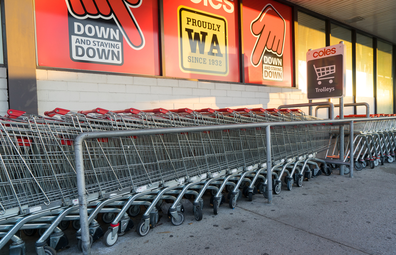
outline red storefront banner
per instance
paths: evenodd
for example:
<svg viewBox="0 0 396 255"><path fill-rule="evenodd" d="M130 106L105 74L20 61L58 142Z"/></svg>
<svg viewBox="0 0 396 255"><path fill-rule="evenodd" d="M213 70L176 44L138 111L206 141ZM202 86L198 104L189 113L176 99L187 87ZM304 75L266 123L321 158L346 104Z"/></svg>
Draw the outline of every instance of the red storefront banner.
<svg viewBox="0 0 396 255"><path fill-rule="evenodd" d="M163 0L164 32L164 49L165 76L184 78L201 79L238 82L240 81L239 69L238 38L239 34L238 25L238 1L218 0Z"/></svg>
<svg viewBox="0 0 396 255"><path fill-rule="evenodd" d="M264 1L250 0L244 0L242 13L243 21L243 37L244 63L245 83L251 83L280 86L293 86L293 65L292 58L293 54L292 47L292 8L288 6L269 0Z"/></svg>
<svg viewBox="0 0 396 255"><path fill-rule="evenodd" d="M106 1L98 0L35 0L37 50L38 66L47 67L102 71L108 72L156 75L160 75L159 61L158 26L158 0L110 0Z"/></svg>

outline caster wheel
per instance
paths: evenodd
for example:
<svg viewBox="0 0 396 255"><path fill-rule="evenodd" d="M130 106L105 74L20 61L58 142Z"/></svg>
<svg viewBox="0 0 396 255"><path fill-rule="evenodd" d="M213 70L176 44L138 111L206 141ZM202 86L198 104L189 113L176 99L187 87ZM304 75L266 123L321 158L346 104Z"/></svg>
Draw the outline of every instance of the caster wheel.
<svg viewBox="0 0 396 255"><path fill-rule="evenodd" d="M130 217L135 217L139 215L140 214L140 210L141 210L139 205L132 205L128 208L127 212Z"/></svg>
<svg viewBox="0 0 396 255"><path fill-rule="evenodd" d="M104 223L108 224L112 223L112 221L116 218L116 214L114 213L105 213L102 215L102 219Z"/></svg>
<svg viewBox="0 0 396 255"><path fill-rule="evenodd" d="M202 207L200 206L195 206L194 209L194 217L196 221L201 221L203 217Z"/></svg>
<svg viewBox="0 0 396 255"><path fill-rule="evenodd" d="M220 204L218 200L214 199L213 202L213 211L216 216L218 213L218 211Z"/></svg>
<svg viewBox="0 0 396 255"><path fill-rule="evenodd" d="M70 221L61 221L59 225L57 226L63 231L67 230L70 224Z"/></svg>
<svg viewBox="0 0 396 255"><path fill-rule="evenodd" d="M248 201L252 201L253 197L253 192L249 192L247 198Z"/></svg>
<svg viewBox="0 0 396 255"><path fill-rule="evenodd" d="M290 192L291 191L293 186L294 181L293 178L289 177L288 177L286 182L287 188Z"/></svg>
<svg viewBox="0 0 396 255"><path fill-rule="evenodd" d="M298 175L296 184L297 184L298 187L302 187L303 185L304 176L302 175Z"/></svg>
<svg viewBox="0 0 396 255"><path fill-rule="evenodd" d="M374 159L374 166L377 167L380 163L380 159L376 159L375 161Z"/></svg>
<svg viewBox="0 0 396 255"><path fill-rule="evenodd" d="M55 249L49 246L44 246L44 251L45 255L56 255L57 253Z"/></svg>
<svg viewBox="0 0 396 255"><path fill-rule="evenodd" d="M374 161L371 161L370 159L369 167L372 169L376 166L375 165Z"/></svg>
<svg viewBox="0 0 396 255"><path fill-rule="evenodd" d="M388 156L386 159L388 163L392 163L394 160L395 159L391 156Z"/></svg>
<svg viewBox="0 0 396 255"><path fill-rule="evenodd" d="M79 220L76 220L72 221L72 226L75 230L79 230L80 228L80 221Z"/></svg>
<svg viewBox="0 0 396 255"><path fill-rule="evenodd" d="M322 164L320 168L321 168L322 173L326 175L327 176L331 175L332 174L332 170L331 167L330 167L326 164Z"/></svg>
<svg viewBox="0 0 396 255"><path fill-rule="evenodd" d="M236 207L238 195L236 194L231 194L230 198L229 199L229 206L232 210L233 209Z"/></svg>
<svg viewBox="0 0 396 255"><path fill-rule="evenodd" d="M261 183L257 186L258 192L259 193L263 194L264 192L264 188L265 190L264 186L264 182L259 182Z"/></svg>
<svg viewBox="0 0 396 255"><path fill-rule="evenodd" d="M59 240L55 248L56 251L61 250L68 246L69 245L69 241L66 235L63 235Z"/></svg>
<svg viewBox="0 0 396 255"><path fill-rule="evenodd" d="M178 213L178 218L171 217L171 221L174 226L178 226L182 224L183 223L185 218L183 213L179 212Z"/></svg>
<svg viewBox="0 0 396 255"><path fill-rule="evenodd" d="M100 227L96 228L96 229L92 236L93 237L93 241L95 241L102 237L104 234L104 232L102 228Z"/></svg>
<svg viewBox="0 0 396 255"><path fill-rule="evenodd" d="M36 229L26 229L22 230L24 234L24 235L29 236L34 236L37 231Z"/></svg>
<svg viewBox="0 0 396 255"><path fill-rule="evenodd" d="M282 193L281 192L282 183L281 182L277 182L275 185L273 190L274 194L278 195L278 194Z"/></svg>
<svg viewBox="0 0 396 255"><path fill-rule="evenodd" d="M355 161L354 166L355 166L355 170L360 171L364 168L363 167L360 161Z"/></svg>
<svg viewBox="0 0 396 255"><path fill-rule="evenodd" d="M361 160L362 168L365 168L367 166L367 162L363 160L362 162Z"/></svg>
<svg viewBox="0 0 396 255"><path fill-rule="evenodd" d="M150 228L149 224L146 224L144 220L140 220L142 221L138 224L137 229L137 231L140 236L145 236L149 233L150 229Z"/></svg>
<svg viewBox="0 0 396 255"><path fill-rule="evenodd" d="M114 245L117 242L118 238L118 233L115 233L114 237L112 234L112 229L108 229L104 235L103 242L105 245L109 247Z"/></svg>
<svg viewBox="0 0 396 255"><path fill-rule="evenodd" d="M383 165L384 165L385 161L385 157L381 156L380 159L380 164Z"/></svg>

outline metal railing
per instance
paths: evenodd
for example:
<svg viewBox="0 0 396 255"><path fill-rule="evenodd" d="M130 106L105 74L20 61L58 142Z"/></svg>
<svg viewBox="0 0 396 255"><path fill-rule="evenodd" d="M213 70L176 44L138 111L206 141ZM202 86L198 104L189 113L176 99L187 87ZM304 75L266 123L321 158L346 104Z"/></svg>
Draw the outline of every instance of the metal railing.
<svg viewBox="0 0 396 255"><path fill-rule="evenodd" d="M344 126L348 124L351 132L350 139L350 159L354 158L353 132L354 128L354 122L365 121L376 121L396 119L396 117L383 117L381 118L361 118L351 119L329 120L297 121L264 123L236 124L209 126L182 127L172 128L166 128L123 131L111 131L82 133L76 137L74 144L77 179L81 233L81 237L83 254L91 254L90 247L90 241L88 224L87 203L87 198L85 192L85 182L83 158L83 145L84 141L89 139L106 138L137 136L142 136L191 132L219 131L224 130L246 129L253 128L265 128L266 132L266 144L267 148L271 148L271 127L280 126L294 126L307 125L330 124ZM267 193L268 203L272 203L272 174L271 170L272 162L271 149L266 150L267 162ZM354 160L350 160L349 162L339 163L345 165L349 165L350 169L349 177L353 177ZM340 147L344 147L343 139Z"/></svg>

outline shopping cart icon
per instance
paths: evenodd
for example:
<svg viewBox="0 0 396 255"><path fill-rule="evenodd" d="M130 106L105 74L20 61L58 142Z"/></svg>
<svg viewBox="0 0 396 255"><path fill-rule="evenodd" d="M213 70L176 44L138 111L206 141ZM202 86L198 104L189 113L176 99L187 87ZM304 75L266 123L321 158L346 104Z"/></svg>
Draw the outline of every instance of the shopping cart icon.
<svg viewBox="0 0 396 255"><path fill-rule="evenodd" d="M333 83L334 76L330 76L330 75L335 74L336 68L335 70L335 65L331 65L322 67L318 67L318 68L314 65L312 66L314 67L317 77L318 85L320 85L322 84L322 80L329 80L330 85L332 83Z"/></svg>

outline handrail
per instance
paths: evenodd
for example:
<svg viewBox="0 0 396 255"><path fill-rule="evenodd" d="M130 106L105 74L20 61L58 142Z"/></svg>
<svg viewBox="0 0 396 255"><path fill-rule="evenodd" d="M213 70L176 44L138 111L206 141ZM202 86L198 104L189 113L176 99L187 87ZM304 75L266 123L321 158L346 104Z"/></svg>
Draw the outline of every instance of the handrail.
<svg viewBox="0 0 396 255"><path fill-rule="evenodd" d="M325 105L330 107L330 119L333 120L334 120L334 104L331 102L317 102L313 103L308 103L296 104L292 104L280 105L278 108L278 109L287 108L304 107L308 107L317 106Z"/></svg>
<svg viewBox="0 0 396 255"><path fill-rule="evenodd" d="M361 102L357 103L348 103L344 104L344 107L353 106L366 106L366 117L369 118L370 116L370 107L368 103L364 102ZM316 107L315 110L315 116L316 118L318 114L318 110L321 108L330 108L329 103L326 104L328 105L321 105ZM340 107L339 103L333 106L336 107Z"/></svg>

